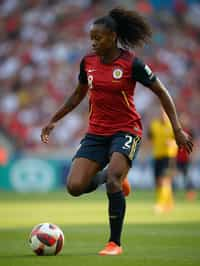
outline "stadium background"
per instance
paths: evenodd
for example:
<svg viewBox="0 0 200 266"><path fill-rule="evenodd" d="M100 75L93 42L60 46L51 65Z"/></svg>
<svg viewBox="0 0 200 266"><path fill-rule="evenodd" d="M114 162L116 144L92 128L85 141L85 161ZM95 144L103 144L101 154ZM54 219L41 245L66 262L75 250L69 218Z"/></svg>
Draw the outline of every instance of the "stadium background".
<svg viewBox="0 0 200 266"><path fill-rule="evenodd" d="M87 99L66 118L61 121L51 137L50 143L46 146L40 142L40 131L54 111L72 91L76 83L79 70L80 59L89 49L88 29L91 22L94 18L105 14L109 8L120 5L137 10L148 19L154 31L152 43L137 52L145 62L149 64L167 87L175 100L179 112L185 112L189 115L192 128L195 134L195 148L192 156L191 175L196 186L200 188L200 154L198 149L200 142L200 79L199 75L200 71L200 1L173 0L163 1L154 0L148 1L115 0L109 1L87 0L56 0L29 0L25 1L9 0L0 0L0 177L0 189L22 191L44 191L53 190L64 185L66 175L70 165L71 158L77 147L86 129L88 114ZM153 180L151 160L151 149L146 136L146 130L152 118L156 112L156 98L145 88L138 84L135 98L137 109L141 113L144 127L144 134L143 143L135 167L131 170L129 177L134 187L153 188ZM175 180L179 187L183 186L181 179L177 176Z"/></svg>
<svg viewBox="0 0 200 266"><path fill-rule="evenodd" d="M200 155L199 151L200 137L200 86L200 19L200 1L190 0L158 0L144 1L124 0L118 1L75 0L0 0L0 265L5 266L59 266L63 265L78 266L111 266L128 266L132 265L143 266L200 266L200 256L200 210L200 202L199 197L193 202L186 201L184 189L175 192L175 209L171 212L158 215L154 213L153 208L155 201L153 189L144 190L138 188L153 188L151 156L151 147L147 140L147 127L156 112L156 100L146 88L138 85L136 92L136 103L138 110L142 115L145 130L142 147L129 177L133 185L133 191L127 199L127 209L123 237L124 254L118 258L101 257L96 255L106 242L108 233L107 204L106 196L100 189L95 193L88 194L76 199L68 195L63 187L72 156L86 128L88 113L88 108L86 100L65 119L60 122L58 128L53 133L49 144L45 145L40 142L40 131L52 113L72 91L77 79L80 58L89 48L88 28L93 18L103 15L111 8L119 4L137 10L147 17L153 28L154 32L152 43L138 51L139 56L152 67L169 89L177 105L179 112L185 111L190 117L191 126L195 134L195 147L192 157L191 174L196 186L200 188ZM60 255L55 257L36 257L28 246L28 237L33 226L42 222L50 222L59 225L65 233L65 245ZM183 187L182 179L176 176L177 186Z"/></svg>

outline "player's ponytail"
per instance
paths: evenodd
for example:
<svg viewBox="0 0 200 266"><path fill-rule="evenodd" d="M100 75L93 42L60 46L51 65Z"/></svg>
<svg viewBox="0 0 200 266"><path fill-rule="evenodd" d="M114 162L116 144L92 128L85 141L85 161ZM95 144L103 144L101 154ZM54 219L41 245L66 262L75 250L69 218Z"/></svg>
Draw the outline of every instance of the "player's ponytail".
<svg viewBox="0 0 200 266"><path fill-rule="evenodd" d="M133 48L137 46L140 46L148 42L151 37L152 34L151 29L149 25L146 21L141 15L134 11L126 10L122 8L114 8L109 12L108 16L102 17L98 19L93 23L96 24L102 24L104 25L111 30L116 32L118 37L118 40L123 48Z"/></svg>
<svg viewBox="0 0 200 266"><path fill-rule="evenodd" d="M141 15L134 11L127 10L120 8L115 8L110 11L109 14L110 17L113 18L116 23L117 30L116 31L118 38L119 41L123 47L133 47L143 45L143 44L148 42L151 37L152 31L151 33L151 29L149 25L146 21Z"/></svg>

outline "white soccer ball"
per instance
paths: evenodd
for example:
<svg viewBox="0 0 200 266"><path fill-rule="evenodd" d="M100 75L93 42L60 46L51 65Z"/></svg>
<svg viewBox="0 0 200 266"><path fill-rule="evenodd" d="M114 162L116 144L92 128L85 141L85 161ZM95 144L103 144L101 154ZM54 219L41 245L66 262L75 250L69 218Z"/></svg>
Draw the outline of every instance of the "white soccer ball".
<svg viewBox="0 0 200 266"><path fill-rule="evenodd" d="M42 223L37 225L33 228L29 237L29 243L31 248L36 254L40 256L47 255L56 255L62 250L64 243L64 235L62 231L57 225L49 223Z"/></svg>

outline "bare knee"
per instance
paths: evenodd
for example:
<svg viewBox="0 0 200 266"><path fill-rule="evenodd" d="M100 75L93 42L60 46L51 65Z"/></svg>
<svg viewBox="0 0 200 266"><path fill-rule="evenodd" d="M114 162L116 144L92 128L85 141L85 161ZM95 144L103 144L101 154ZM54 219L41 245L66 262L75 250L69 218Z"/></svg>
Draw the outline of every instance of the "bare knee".
<svg viewBox="0 0 200 266"><path fill-rule="evenodd" d="M69 194L76 197L81 195L82 193L83 195L84 188L83 183L81 181L77 180L73 180L69 179L71 180L67 181L66 188Z"/></svg>
<svg viewBox="0 0 200 266"><path fill-rule="evenodd" d="M110 171L108 171L106 187L107 187L107 191L111 193L117 192L121 190L121 183L122 175L121 171L114 170L114 171L112 170Z"/></svg>

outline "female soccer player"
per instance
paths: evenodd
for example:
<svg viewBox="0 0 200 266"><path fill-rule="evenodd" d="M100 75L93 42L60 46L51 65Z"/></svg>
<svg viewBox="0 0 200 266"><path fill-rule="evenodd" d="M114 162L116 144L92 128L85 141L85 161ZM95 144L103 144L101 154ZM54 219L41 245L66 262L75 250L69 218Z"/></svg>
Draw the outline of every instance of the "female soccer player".
<svg viewBox="0 0 200 266"><path fill-rule="evenodd" d="M98 172L106 166L108 167L103 172L102 178L106 178L106 183L109 207L110 238L104 249L99 252L100 255L118 255L123 252L120 241L125 210L125 200L122 188L123 181L131 166L141 140L142 128L140 115L136 112L133 98L135 86L137 81L150 88L158 97L171 122L176 140L178 146L184 147L188 152L192 151L193 141L183 130L179 121L173 101L165 87L146 65L131 52L128 50L147 42L151 36L151 31L149 26L138 13L118 8L110 10L109 14L94 21L90 31L90 35L93 51L93 53L86 55L82 60L80 66L79 82L74 92L52 117L47 125L42 129L41 138L44 143L48 142L50 133L54 128L59 120L65 116L75 108L89 92L89 102L90 106L89 125L87 133L81 142L81 146L74 157L70 172L67 178L67 189L71 195L76 196L92 191L98 186L98 182L102 182L101 178L94 178Z"/></svg>

